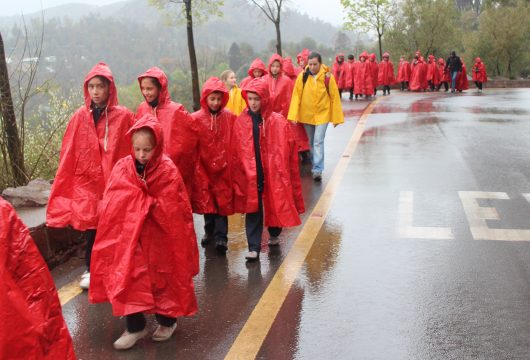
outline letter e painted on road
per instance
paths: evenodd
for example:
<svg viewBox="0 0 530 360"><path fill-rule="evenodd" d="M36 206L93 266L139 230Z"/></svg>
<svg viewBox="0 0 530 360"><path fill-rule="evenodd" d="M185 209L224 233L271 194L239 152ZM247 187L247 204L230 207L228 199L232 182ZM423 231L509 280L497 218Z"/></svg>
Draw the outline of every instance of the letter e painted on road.
<svg viewBox="0 0 530 360"><path fill-rule="evenodd" d="M486 207L480 206L477 200L480 199L503 200L510 200L509 196L503 192L490 192L468 191L458 191L459 195L461 199L470 227L471 234L475 240L519 241L530 241L530 230L526 229L507 229L489 228L487 224L486 220L501 220L497 211L494 207Z"/></svg>

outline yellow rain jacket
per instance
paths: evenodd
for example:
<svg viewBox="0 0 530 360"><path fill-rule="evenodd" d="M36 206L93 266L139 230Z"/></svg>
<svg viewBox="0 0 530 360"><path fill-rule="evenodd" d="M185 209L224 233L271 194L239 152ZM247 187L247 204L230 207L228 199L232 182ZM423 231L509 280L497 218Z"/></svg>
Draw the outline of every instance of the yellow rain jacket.
<svg viewBox="0 0 530 360"><path fill-rule="evenodd" d="M327 66L322 63L319 73L315 76L309 75L304 86L303 81L303 71L299 74L296 80L293 91L288 116L289 120L312 125L321 125L330 122L336 125L344 122L344 115L342 111L341 101L336 81L334 77ZM329 77L328 87L326 87L325 77Z"/></svg>
<svg viewBox="0 0 530 360"><path fill-rule="evenodd" d="M246 106L246 104L242 96L242 93L240 88L236 85L230 90L229 95L229 100L225 108L229 110L237 116L239 116Z"/></svg>

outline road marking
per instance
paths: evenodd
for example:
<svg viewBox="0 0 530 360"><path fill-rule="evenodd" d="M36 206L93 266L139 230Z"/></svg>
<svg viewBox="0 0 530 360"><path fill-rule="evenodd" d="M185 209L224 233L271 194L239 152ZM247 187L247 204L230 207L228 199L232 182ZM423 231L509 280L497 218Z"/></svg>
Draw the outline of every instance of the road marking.
<svg viewBox="0 0 530 360"><path fill-rule="evenodd" d="M360 117L353 134L332 175L325 189L312 212L305 223L295 242L257 304L226 356L225 359L254 359L257 355L279 311L307 256L327 216L337 189L341 182L348 165L365 129L367 118L381 98L378 98L368 105Z"/></svg>
<svg viewBox="0 0 530 360"><path fill-rule="evenodd" d="M398 222L398 237L402 238L421 239L455 239L451 228L441 227L421 227L413 226L413 215L414 195L412 191L401 191L399 199Z"/></svg>
<svg viewBox="0 0 530 360"><path fill-rule="evenodd" d="M474 239L479 240L515 241L530 241L530 230L526 229L507 229L489 228L487 224L486 220L500 220L500 216L494 207L484 207L479 205L477 199L510 200L509 196L503 192L458 191L460 197L470 226L470 230ZM530 203L530 195L524 194L523 195Z"/></svg>
<svg viewBox="0 0 530 360"><path fill-rule="evenodd" d="M84 290L79 287L79 279L77 279L73 281L62 287L58 290L59 299L60 299L61 306L63 306L71 300L83 292L83 291Z"/></svg>

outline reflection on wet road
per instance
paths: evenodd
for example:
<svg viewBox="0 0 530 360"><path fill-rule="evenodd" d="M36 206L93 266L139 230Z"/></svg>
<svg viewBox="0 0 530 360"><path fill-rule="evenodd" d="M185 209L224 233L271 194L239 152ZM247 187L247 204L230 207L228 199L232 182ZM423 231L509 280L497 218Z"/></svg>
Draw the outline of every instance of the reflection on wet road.
<svg viewBox="0 0 530 360"><path fill-rule="evenodd" d="M246 348L253 348L255 358L263 359L527 359L530 352L530 245L530 89L488 90L484 94L407 93L378 98L378 102L366 110L367 101L343 102L348 123L328 131L326 139L326 167L323 184L315 184L307 174L302 180L307 211L302 226L282 232L281 247L273 250L264 245L259 263L247 264L244 259L246 244L241 214L230 217L229 251L226 257L218 256L210 246L201 249L201 271L195 281L200 311L194 318L180 319L176 335L170 342L157 344L145 339L128 352L115 352L111 344L123 331L123 320L112 317L109 305L88 305L86 292L74 297L62 308L80 359L223 359L228 354L234 358L249 359ZM53 270L58 286L62 287L82 272L81 262ZM360 125L364 125L351 154L344 152ZM259 316L258 308L270 306L272 301L280 304L274 312ZM202 219L196 216L197 236L202 237ZM329 209L322 212L317 203L329 199ZM310 225L320 216L320 227ZM331 195L325 192L330 183L333 190ZM308 245L301 254L301 244Z"/></svg>

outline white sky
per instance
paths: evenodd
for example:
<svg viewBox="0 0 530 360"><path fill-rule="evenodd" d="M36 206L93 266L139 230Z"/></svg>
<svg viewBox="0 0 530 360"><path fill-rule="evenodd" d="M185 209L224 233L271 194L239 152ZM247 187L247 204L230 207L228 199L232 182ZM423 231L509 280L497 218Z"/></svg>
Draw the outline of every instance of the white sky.
<svg viewBox="0 0 530 360"><path fill-rule="evenodd" d="M118 0L20 0L16 1L8 0L0 0L2 3L0 7L0 16L20 15L22 13L26 14L36 12L47 8L69 3L83 3L97 5L104 5L120 1ZM312 17L319 18L335 25L340 26L342 22L342 7L339 0L288 0L289 7L296 8L301 12L306 13Z"/></svg>

